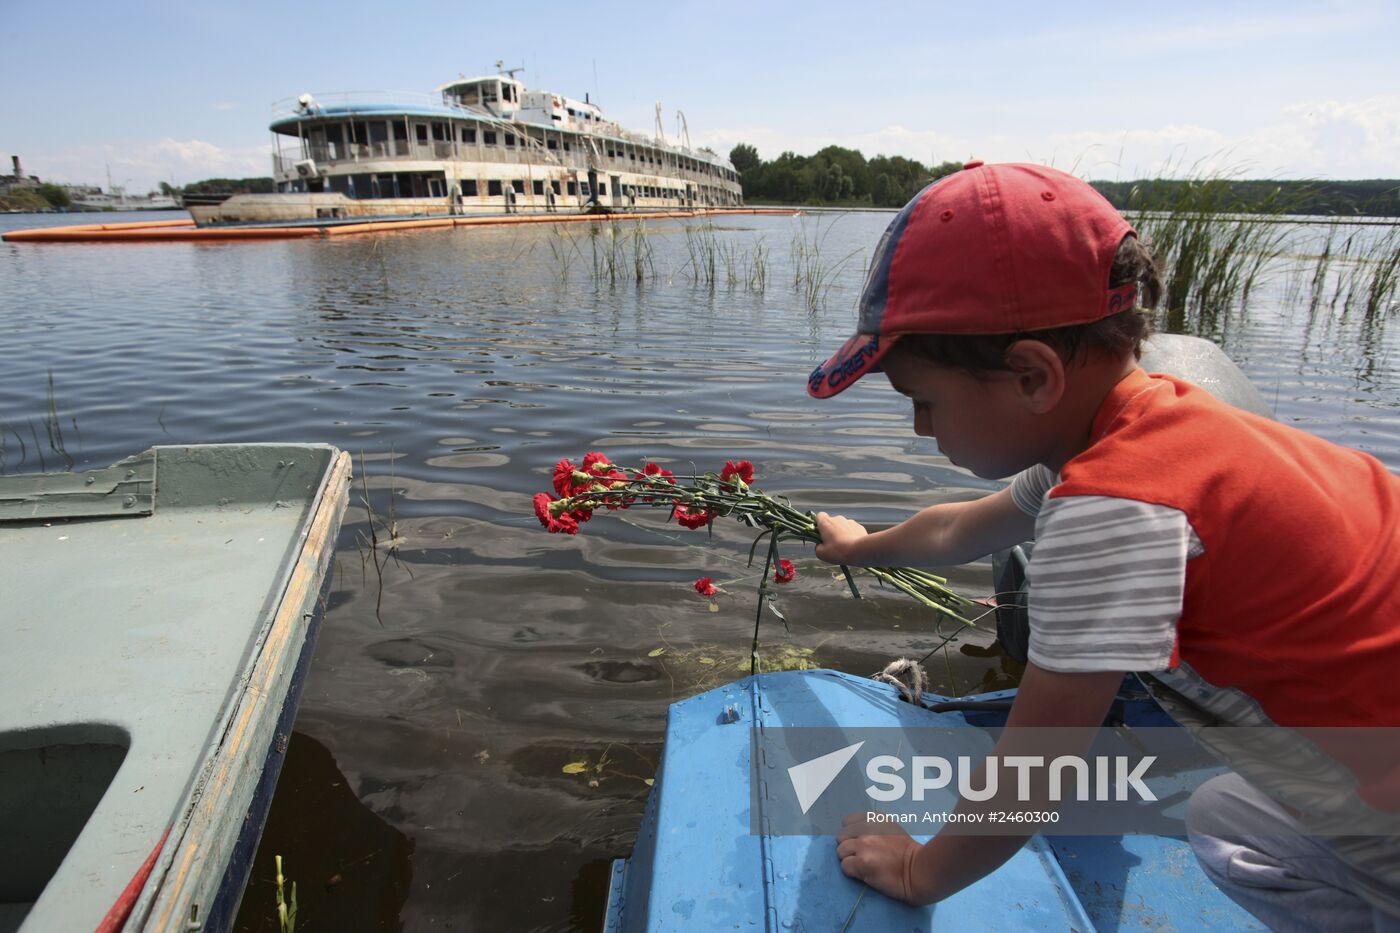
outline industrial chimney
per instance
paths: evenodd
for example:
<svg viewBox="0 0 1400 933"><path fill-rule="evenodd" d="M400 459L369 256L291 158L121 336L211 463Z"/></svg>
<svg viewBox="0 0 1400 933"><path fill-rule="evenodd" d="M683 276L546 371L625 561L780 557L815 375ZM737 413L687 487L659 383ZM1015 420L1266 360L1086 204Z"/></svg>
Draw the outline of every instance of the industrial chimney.
<svg viewBox="0 0 1400 933"><path fill-rule="evenodd" d="M22 174L20 157L16 155L12 156L13 170L14 175L18 178L23 178Z"/></svg>

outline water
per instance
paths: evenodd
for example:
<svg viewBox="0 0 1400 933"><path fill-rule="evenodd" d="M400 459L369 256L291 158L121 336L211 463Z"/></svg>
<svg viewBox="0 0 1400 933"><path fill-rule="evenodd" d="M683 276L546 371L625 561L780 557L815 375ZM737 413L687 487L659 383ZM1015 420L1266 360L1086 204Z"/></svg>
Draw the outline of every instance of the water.
<svg viewBox="0 0 1400 933"><path fill-rule="evenodd" d="M727 284L722 260L714 289L691 281L684 222L648 223L654 273L644 283L595 281L588 235L529 226L264 243L0 245L0 469L7 473L101 466L155 444L244 441L326 441L355 454L356 486L342 532L332 596L283 777L238 928L273 930L272 854L283 854L309 929L597 930L610 860L628 853L659 752L667 703L746 672L756 577L744 564L749 538L737 527L721 527L713 540L663 524L661 513L601 514L576 538L545 535L530 508L556 460L599 448L624 464L652 457L675 469L710 469L739 456L756 462L760 488L871 522L889 522L932 502L974 497L993 487L954 468L910 431L905 402L873 379L824 404L806 397L804 375L852 331L854 293L888 213L833 218L730 217L715 223L720 241L770 250L766 291ZM1250 375L1282 420L1370 453L1400 472L1400 387L1395 323L1284 300L1305 273L1279 268L1242 308L1189 324L1217 340ZM769 652L867 674L898 655L924 655L938 643L929 617L902 598L872 590L857 604L810 554L789 546L800 576L781 593L792 634L765 620ZM977 632L930 665L937 691L964 692L1006 684L1008 674ZM818 244L830 289L815 309L793 285L792 239ZM951 585L972 596L987 595L991 580L985 563L949 570ZM381 540L392 522L401 541L394 558L371 552L366 490ZM729 590L713 614L689 585L705 574ZM73 218L0 217L0 230Z"/></svg>

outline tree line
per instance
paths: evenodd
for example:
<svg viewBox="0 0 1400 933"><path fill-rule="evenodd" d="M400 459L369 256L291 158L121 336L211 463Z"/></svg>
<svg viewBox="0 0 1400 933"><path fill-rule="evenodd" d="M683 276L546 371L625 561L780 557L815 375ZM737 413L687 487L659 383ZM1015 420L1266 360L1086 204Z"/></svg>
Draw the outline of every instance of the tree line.
<svg viewBox="0 0 1400 933"><path fill-rule="evenodd" d="M178 188L162 181L160 185L161 193L170 196L181 194L240 193L272 193L276 191L274 179L269 177L235 178L213 178L190 183Z"/></svg>
<svg viewBox="0 0 1400 933"><path fill-rule="evenodd" d="M762 159L754 146L741 142L730 151L730 160L740 175L746 202L808 205L900 207L931 182L962 168L962 161L947 161L927 165L906 157L878 155L867 160L860 151L832 145L806 157L787 150L769 162ZM1213 177L1180 180L1090 181L1111 203L1123 210L1150 208L1157 204L1184 203L1190 197L1190 186L1206 184L1226 191L1215 209L1241 213L1258 212L1345 216L1400 216L1400 180L1316 181L1253 180Z"/></svg>
<svg viewBox="0 0 1400 933"><path fill-rule="evenodd" d="M754 203L766 201L793 204L900 207L930 182L960 169L962 162L948 161L931 166L903 157L878 155L868 160L860 151L832 145L810 156L801 156L787 150L771 161L762 160L754 146L741 142L730 151L730 160L740 175L746 202Z"/></svg>

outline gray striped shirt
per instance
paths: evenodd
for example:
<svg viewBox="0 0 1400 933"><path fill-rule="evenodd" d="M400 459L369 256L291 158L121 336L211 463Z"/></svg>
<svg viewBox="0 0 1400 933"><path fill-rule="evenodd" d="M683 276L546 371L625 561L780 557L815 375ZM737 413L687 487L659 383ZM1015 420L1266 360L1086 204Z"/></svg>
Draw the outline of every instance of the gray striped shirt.
<svg viewBox="0 0 1400 933"><path fill-rule="evenodd" d="M1097 496L1046 498L1058 478L1044 466L1036 466L1014 478L1011 495L1018 507L1036 518L1036 545L1026 573L1031 592L1029 659L1040 667L1056 672L1163 671L1170 666L1182 604L1187 561L1205 552L1200 541L1181 510L1134 500Z"/></svg>

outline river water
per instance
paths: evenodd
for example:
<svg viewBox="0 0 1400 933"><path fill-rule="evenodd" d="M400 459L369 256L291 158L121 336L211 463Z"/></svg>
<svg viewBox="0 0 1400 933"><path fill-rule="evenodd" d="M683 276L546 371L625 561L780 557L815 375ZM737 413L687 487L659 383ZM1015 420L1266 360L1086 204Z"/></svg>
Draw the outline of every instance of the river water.
<svg viewBox="0 0 1400 933"><path fill-rule="evenodd" d="M723 217L712 222L659 220L618 229L484 228L254 243L0 245L0 472L99 467L155 444L249 441L326 441L354 454L357 480L339 542L333 590L282 781L239 919L239 930L275 930L271 856L281 854L299 893L303 929L597 930L610 860L629 852L661 746L667 703L746 673L756 581L743 528L719 527L713 539L663 524L663 512L599 514L578 537L546 535L532 514L531 495L548 488L554 462L600 449L622 464L653 458L678 471L717 469L727 458L753 460L759 488L877 524L931 503L979 496L995 486L956 469L911 431L905 402L874 379L821 404L805 396L805 374L853 330L853 305L868 254L891 215L857 213L811 217ZM1215 339L1245 369L1281 420L1372 453L1400 472L1400 322L1306 301L1314 229L1298 226L1290 262L1275 266L1244 307L1176 324ZM904 598L870 589L860 603L809 552L789 545L799 576L780 593L791 633L765 618L765 653L780 660L870 673L897 656L924 656L941 641L930 618ZM935 691L956 694L1006 685L1015 670L989 650L986 632L971 632L929 661ZM975 597L992 590L986 562L947 570L952 586ZM712 283L691 259L711 232L719 249ZM714 612L690 587L703 574L725 587ZM71 219L2 216L0 231ZM763 249L764 283L742 259Z"/></svg>

